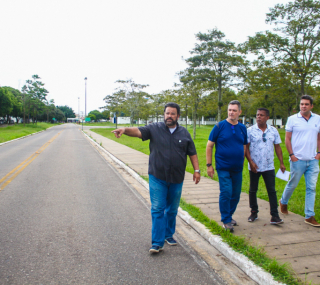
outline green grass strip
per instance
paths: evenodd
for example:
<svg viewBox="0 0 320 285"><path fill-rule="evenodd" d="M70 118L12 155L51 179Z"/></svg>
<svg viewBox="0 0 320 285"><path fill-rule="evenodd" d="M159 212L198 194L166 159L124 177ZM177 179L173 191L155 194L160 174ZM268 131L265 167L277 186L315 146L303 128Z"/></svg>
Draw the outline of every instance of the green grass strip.
<svg viewBox="0 0 320 285"><path fill-rule="evenodd" d="M283 283L292 285L299 284L306 284L294 276L296 275L289 263L279 264L276 259L272 259L267 255L262 247L254 246L250 245L248 240L244 237L240 236L236 236L231 233L227 231L215 221L210 219L197 207L193 205L188 203L182 198L180 202L180 207L187 212L196 220L204 225L212 234L220 236L224 242L228 244L232 249L244 255L257 265L262 268L266 271L273 275L274 279L278 281Z"/></svg>
<svg viewBox="0 0 320 285"><path fill-rule="evenodd" d="M1 143L19 138L35 133L45 130L50 127L57 125L61 125L59 124L42 123L38 123L36 124L26 124L25 126L22 124L18 124L2 126L0 128L0 143Z"/></svg>

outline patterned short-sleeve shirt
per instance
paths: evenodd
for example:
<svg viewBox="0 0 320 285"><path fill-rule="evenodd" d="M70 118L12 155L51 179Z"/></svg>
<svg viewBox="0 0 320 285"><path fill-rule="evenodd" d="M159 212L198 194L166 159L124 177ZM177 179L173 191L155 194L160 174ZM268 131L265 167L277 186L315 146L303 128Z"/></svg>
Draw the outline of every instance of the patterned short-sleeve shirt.
<svg viewBox="0 0 320 285"><path fill-rule="evenodd" d="M247 129L248 142L250 145L249 149L250 153L252 159L258 167L257 171L262 172L274 169L274 144L281 144L281 139L277 129L272 126L267 125L267 129L263 132L259 128L257 124ZM249 170L251 170L249 164L248 166Z"/></svg>

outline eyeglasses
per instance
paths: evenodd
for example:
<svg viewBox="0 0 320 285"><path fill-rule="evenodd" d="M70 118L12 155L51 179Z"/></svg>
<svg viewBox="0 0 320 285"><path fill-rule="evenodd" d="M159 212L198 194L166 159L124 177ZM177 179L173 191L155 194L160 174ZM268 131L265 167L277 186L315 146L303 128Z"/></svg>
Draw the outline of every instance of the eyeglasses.
<svg viewBox="0 0 320 285"><path fill-rule="evenodd" d="M231 127L233 134L235 134L234 125L231 126Z"/></svg>
<svg viewBox="0 0 320 285"><path fill-rule="evenodd" d="M266 137L266 133L263 133L262 138L264 143L265 142L267 141Z"/></svg>

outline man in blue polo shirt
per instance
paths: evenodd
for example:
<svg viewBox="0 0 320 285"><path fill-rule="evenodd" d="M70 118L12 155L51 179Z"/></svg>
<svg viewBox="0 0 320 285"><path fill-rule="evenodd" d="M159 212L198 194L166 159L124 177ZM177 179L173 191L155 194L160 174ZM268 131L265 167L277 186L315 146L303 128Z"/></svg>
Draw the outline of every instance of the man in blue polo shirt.
<svg viewBox="0 0 320 285"><path fill-rule="evenodd" d="M247 131L245 125L238 122L239 117L241 113L241 106L239 101L233 99L228 106L228 118L218 123L212 130L210 134L206 149L207 169L208 175L212 178L214 174L214 169L212 165L212 156L214 143L216 146L215 158L217 174L218 172L220 190L219 203L219 207L221 215L221 220L223 223L223 227L231 232L235 229L233 228L237 223L232 218L240 199L242 180L242 174L245 152L245 146L247 143Z"/></svg>
<svg viewBox="0 0 320 285"><path fill-rule="evenodd" d="M285 188L281 199L279 200L280 210L283 214L288 214L287 206L290 198L303 175L305 176L306 189L305 202L305 223L309 224L315 227L320 227L320 225L314 218L315 215L314 208L316 192L316 185L319 171L320 147L320 116L312 113L311 110L313 107L313 98L308 95L303 95L300 100L300 112L289 117L286 126L286 136L285 141L286 147L289 153L290 161L290 171L291 177Z"/></svg>

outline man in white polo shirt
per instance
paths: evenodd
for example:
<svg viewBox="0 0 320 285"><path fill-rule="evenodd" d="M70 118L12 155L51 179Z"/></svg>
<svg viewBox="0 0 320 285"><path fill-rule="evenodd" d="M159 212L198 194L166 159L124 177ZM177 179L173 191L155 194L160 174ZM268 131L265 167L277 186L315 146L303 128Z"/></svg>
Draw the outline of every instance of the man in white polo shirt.
<svg viewBox="0 0 320 285"><path fill-rule="evenodd" d="M309 224L315 227L320 227L320 225L314 218L315 215L314 208L316 192L316 185L319 171L320 147L320 116L312 113L311 110L313 107L313 98L308 95L303 95L300 100L300 112L289 117L286 126L286 135L285 142L290 158L290 171L291 177L285 188L281 199L279 200L280 210L283 214L288 214L287 206L291 196L304 173L306 186L305 205L305 223Z"/></svg>

